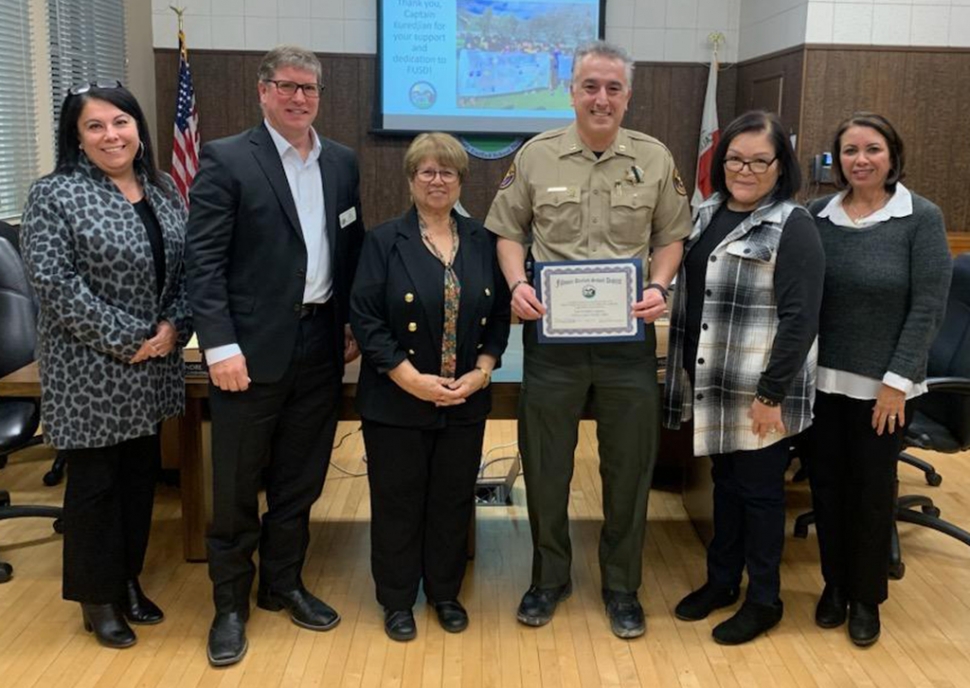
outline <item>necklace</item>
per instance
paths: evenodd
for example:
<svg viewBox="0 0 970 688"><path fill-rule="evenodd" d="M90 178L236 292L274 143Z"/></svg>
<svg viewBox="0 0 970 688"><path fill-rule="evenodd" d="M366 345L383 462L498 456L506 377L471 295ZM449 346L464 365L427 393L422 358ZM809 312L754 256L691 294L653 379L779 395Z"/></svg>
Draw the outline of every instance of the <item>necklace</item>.
<svg viewBox="0 0 970 688"><path fill-rule="evenodd" d="M857 226L865 219L884 207L889 202L891 195L885 192L883 197L877 204L870 206L866 210L859 211L852 207L856 205L856 200L853 196L849 204L843 203L843 209L851 221Z"/></svg>

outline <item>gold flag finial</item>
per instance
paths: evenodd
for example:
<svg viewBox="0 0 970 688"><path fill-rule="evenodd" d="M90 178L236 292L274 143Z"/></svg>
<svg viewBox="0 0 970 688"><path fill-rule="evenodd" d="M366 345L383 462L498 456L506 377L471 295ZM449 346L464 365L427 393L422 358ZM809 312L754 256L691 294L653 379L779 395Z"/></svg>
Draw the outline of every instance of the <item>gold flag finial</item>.
<svg viewBox="0 0 970 688"><path fill-rule="evenodd" d="M175 12L178 18L178 31L181 33L183 30L183 16L186 10L185 6L179 7L175 7L174 5L170 5L170 9Z"/></svg>

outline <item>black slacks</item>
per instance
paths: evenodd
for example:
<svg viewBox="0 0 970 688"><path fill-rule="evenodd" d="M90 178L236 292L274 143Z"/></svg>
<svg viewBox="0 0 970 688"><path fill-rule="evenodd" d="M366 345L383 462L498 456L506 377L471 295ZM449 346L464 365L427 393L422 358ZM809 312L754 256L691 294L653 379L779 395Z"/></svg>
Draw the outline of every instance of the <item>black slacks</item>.
<svg viewBox="0 0 970 688"><path fill-rule="evenodd" d="M789 442L787 438L760 450L740 451L712 456L712 476L714 484L714 536L708 548L708 579L712 584L726 588L739 588L745 566L748 572L747 600L770 606L780 598L780 566L784 542L785 512L785 473L789 458Z"/></svg>
<svg viewBox="0 0 970 688"><path fill-rule="evenodd" d="M367 454L371 504L372 569L379 603L390 610L407 610L414 605L422 578L427 599L434 601L456 600L459 593L467 561L467 537L474 506L474 489L480 462L485 422L427 430L389 426L364 420L363 435Z"/></svg>
<svg viewBox="0 0 970 688"><path fill-rule="evenodd" d="M904 432L900 426L893 434L885 432L879 437L871 426L874 401L853 399L843 395L818 392L814 407L814 422L808 433L808 444L811 455L809 471L822 571L826 584L843 587L851 600L877 605L888 598L888 564L890 553L898 454L902 448ZM913 406L908 403L906 414L908 420Z"/></svg>
<svg viewBox="0 0 970 688"><path fill-rule="evenodd" d="M247 611L255 569L252 557L258 546L260 556L260 584L282 592L302 586L301 571L309 541L309 516L311 507L320 496L329 464L336 427L341 384L340 358L343 352L334 350L336 323L329 306L300 321L300 328L291 361L282 379L274 383L252 384L245 392L225 392L210 385L213 458L213 515L206 542L216 611ZM260 520L258 494L261 485L266 487L267 511Z"/></svg>
<svg viewBox="0 0 970 688"><path fill-rule="evenodd" d="M129 440L107 447L62 450L67 465L67 481L64 500L63 579L63 598L91 604L115 603L124 599L126 581L137 578L142 571L150 533L155 485L160 465L158 434Z"/></svg>

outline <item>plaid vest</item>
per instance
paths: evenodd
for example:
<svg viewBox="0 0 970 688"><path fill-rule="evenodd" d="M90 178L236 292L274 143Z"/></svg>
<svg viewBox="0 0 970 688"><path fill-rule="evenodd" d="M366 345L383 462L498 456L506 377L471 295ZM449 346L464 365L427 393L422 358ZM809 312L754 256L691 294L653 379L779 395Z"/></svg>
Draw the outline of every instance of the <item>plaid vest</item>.
<svg viewBox="0 0 970 688"><path fill-rule="evenodd" d="M783 439L780 435L767 435L763 439L752 433L748 411L754 399L758 382L769 361L778 321L774 289L774 272L778 246L787 220L800 206L790 201L767 201L726 236L711 254L706 275L702 322L697 356L706 362L695 369L696 388L692 387L682 359L686 324L686 271L682 262L672 305L664 399L664 425L674 430L693 417L693 448L696 456L760 449ZM817 340L782 403L782 418L788 436L798 434L811 424L815 387ZM723 202L716 193L699 207L694 228L685 245L685 254L691 250Z"/></svg>

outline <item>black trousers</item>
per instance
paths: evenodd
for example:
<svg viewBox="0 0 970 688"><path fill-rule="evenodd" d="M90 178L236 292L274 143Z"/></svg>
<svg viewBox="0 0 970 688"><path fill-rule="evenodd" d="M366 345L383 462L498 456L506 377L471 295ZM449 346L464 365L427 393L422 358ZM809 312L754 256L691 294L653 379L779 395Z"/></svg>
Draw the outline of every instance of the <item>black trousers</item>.
<svg viewBox="0 0 970 688"><path fill-rule="evenodd" d="M747 600L768 606L779 600L780 584L780 567L784 541L785 515L785 473L789 458L789 441L785 439L762 449L729 453L712 456L712 476L714 483L714 536L708 548L708 579L714 586L735 588L740 585L744 568L748 571Z"/></svg>
<svg viewBox="0 0 970 688"><path fill-rule="evenodd" d="M105 447L62 450L67 465L67 482L64 500L63 577L63 599L93 604L114 603L124 599L126 581L139 577L144 563L151 525L155 485L160 465L159 435L150 435Z"/></svg>
<svg viewBox="0 0 970 688"><path fill-rule="evenodd" d="M249 611L249 597L255 572L252 557L258 546L260 557L260 584L281 592L302 586L301 572L309 541L309 510L321 494L330 459L335 432L341 388L340 352L334 350L336 324L328 307L300 321L300 329L288 369L278 383L252 384L245 392L224 392L210 385L213 457L213 515L207 538L209 574L214 586L214 599L217 612ZM261 485L266 488L267 511L260 520L258 494Z"/></svg>
<svg viewBox="0 0 970 688"><path fill-rule="evenodd" d="M898 454L902 450L904 432L902 428L878 437L871 425L874 401L853 399L842 395L818 392L814 407L814 422L808 433L808 445L811 456L809 471L823 577L826 583L843 587L851 600L878 605L888 598L888 564L890 553ZM912 406L907 403L907 419Z"/></svg>
<svg viewBox="0 0 970 688"><path fill-rule="evenodd" d="M451 426L433 430L410 429L363 421L363 434L367 454L371 504L371 527L372 569L379 603L391 610L408 610L414 605L422 578L427 599L434 601L457 600L467 563L467 537L474 506L474 488L480 463L485 420L473 425Z"/></svg>

